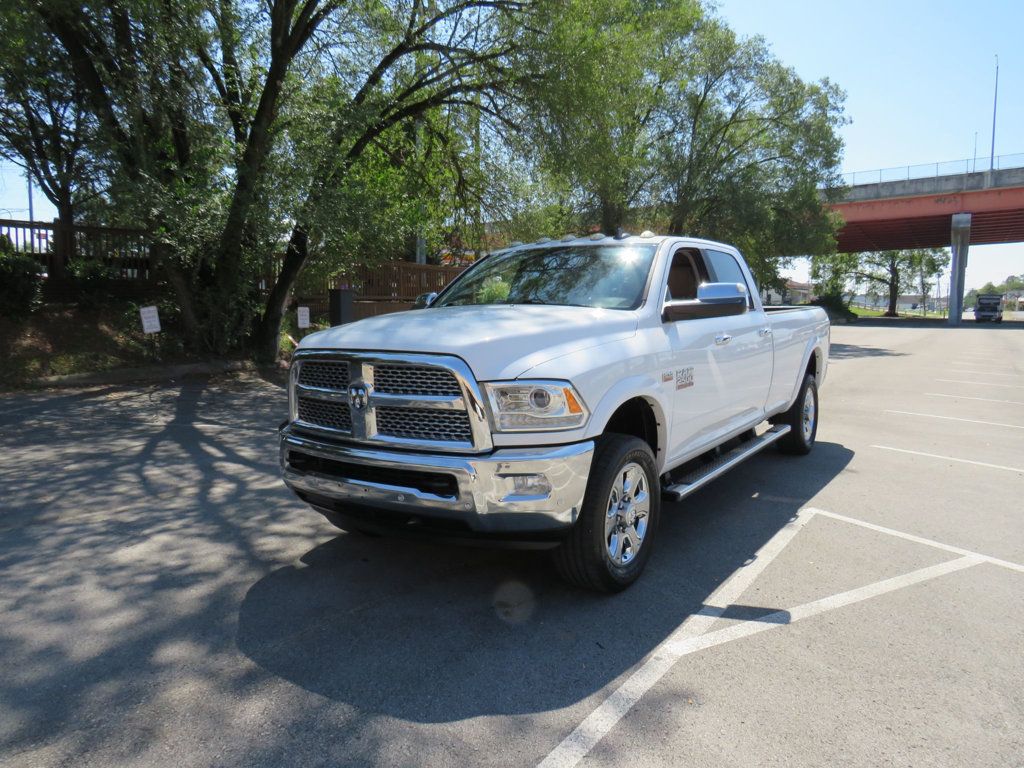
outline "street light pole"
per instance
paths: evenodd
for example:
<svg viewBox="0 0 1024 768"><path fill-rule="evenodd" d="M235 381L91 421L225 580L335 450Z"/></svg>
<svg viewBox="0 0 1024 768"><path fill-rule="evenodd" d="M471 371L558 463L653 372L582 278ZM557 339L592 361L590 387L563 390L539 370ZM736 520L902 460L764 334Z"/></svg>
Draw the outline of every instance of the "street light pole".
<svg viewBox="0 0 1024 768"><path fill-rule="evenodd" d="M999 64L998 55L995 56L996 64L994 98L991 144L990 161L990 171L994 170L994 149L995 139L996 119L998 98Z"/></svg>

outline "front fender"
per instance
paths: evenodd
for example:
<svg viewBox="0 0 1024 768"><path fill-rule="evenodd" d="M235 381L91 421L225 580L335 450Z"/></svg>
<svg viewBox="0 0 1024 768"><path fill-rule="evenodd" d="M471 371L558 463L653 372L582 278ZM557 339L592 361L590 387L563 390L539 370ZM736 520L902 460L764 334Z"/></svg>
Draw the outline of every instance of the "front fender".
<svg viewBox="0 0 1024 768"><path fill-rule="evenodd" d="M657 440L659 448L656 458L656 462L659 472L664 463L668 442L670 409L665 406L662 389L663 385L658 378L646 373L633 375L616 382L603 396L593 409L587 429L587 438L595 438L603 433L616 410L630 400L641 398L652 408L657 425Z"/></svg>

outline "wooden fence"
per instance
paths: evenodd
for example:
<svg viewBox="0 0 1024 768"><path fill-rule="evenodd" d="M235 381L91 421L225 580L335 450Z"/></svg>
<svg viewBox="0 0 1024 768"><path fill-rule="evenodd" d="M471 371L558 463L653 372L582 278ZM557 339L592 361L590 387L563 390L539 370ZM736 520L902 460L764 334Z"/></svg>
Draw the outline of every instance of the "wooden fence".
<svg viewBox="0 0 1024 768"><path fill-rule="evenodd" d="M410 262L397 261L358 266L343 275L324 280L313 288L307 287L296 299L300 305L309 306L313 316L322 316L328 314L328 289L350 288L356 293L355 312L356 319L401 311L411 308L415 299L421 294L440 291L465 268L461 266L422 265Z"/></svg>
<svg viewBox="0 0 1024 768"><path fill-rule="evenodd" d="M155 279L152 268L149 235L143 230L84 225L64 225L59 220L49 223L0 219L0 236L8 237L18 252L34 255L48 272L47 293L51 298L67 298L72 286L66 278L68 264L73 259L98 260L112 268L113 274L126 283L118 293L131 292L131 284L139 285L140 291L151 289ZM298 298L299 303L310 307L313 315L326 315L328 311L328 290L334 288L352 288L356 294L356 317L360 318L408 309L419 294L441 291L464 267L424 265L401 261L357 266L342 276L326 279L315 285L306 287ZM273 275L261 281L263 287L272 283Z"/></svg>
<svg viewBox="0 0 1024 768"><path fill-rule="evenodd" d="M80 225L66 225L58 220L50 223L0 219L0 235L7 237L17 251L34 256L44 267L51 278L59 280L65 277L69 262L76 258L101 261L111 268L114 276L126 280L150 281L153 277L150 273L149 237L144 231L135 229Z"/></svg>

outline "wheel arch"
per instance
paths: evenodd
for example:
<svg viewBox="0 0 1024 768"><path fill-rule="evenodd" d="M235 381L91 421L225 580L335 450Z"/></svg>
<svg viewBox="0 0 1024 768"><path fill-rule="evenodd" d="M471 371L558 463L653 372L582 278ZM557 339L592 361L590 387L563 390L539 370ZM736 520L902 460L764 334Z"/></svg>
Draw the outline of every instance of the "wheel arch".
<svg viewBox="0 0 1024 768"><path fill-rule="evenodd" d="M611 432L638 437L650 446L655 458L656 466L660 469L664 463L668 438L668 425L666 413L660 401L650 394L642 393L611 399L607 398L602 403L601 416L593 421L597 426L594 436Z"/></svg>

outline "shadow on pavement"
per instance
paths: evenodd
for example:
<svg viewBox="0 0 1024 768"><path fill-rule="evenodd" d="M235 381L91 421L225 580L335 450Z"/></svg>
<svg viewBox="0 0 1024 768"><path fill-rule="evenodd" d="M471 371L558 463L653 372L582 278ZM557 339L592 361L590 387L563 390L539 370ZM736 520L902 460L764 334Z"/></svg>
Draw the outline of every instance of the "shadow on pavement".
<svg viewBox="0 0 1024 768"><path fill-rule="evenodd" d="M868 357L885 357L904 356L904 353L895 351L887 348L833 342L830 344L829 359L848 359Z"/></svg>
<svg viewBox="0 0 1024 768"><path fill-rule="evenodd" d="M690 615L700 610L709 596L849 463L854 453L840 445L820 442L810 456L798 459L768 451L679 505L664 505L659 545L641 581L620 595L602 596L571 589L557 580L542 553L488 551L343 534L306 552L299 563L279 568L253 584L240 605L237 637L238 649L266 671L331 700L345 702L364 714L379 713L416 722L439 723L486 715L533 713L569 706L603 688L639 661ZM730 606L729 617L763 618L785 606Z"/></svg>

